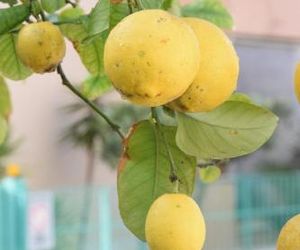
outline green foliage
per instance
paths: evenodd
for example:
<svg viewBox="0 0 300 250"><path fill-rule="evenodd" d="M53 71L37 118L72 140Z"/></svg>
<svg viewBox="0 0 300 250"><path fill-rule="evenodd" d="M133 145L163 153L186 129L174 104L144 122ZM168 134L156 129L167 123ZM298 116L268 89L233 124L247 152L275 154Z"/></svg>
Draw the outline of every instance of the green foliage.
<svg viewBox="0 0 300 250"><path fill-rule="evenodd" d="M30 76L32 72L26 67L22 63L17 55L16 51L16 47L17 35L12 33L9 33L4 35L0 36L0 72L3 76L13 80L21 80L25 79L29 76Z"/></svg>
<svg viewBox="0 0 300 250"><path fill-rule="evenodd" d="M2 116L0 116L0 145L2 144L5 139L5 138L7 134L8 127L6 119Z"/></svg>
<svg viewBox="0 0 300 250"><path fill-rule="evenodd" d="M66 5L66 1L64 0L41 0L41 4L43 9L44 10L49 13L53 13L58 10L65 6Z"/></svg>
<svg viewBox="0 0 300 250"><path fill-rule="evenodd" d="M145 240L144 228L146 216L150 206L156 198L165 193L169 193L174 192L176 184L169 181L170 170L170 166L165 147L162 141L161 134L153 123L149 121L143 121L133 126L130 134L126 140L124 147L124 152L119 164L118 175L118 186L119 206L122 218L126 226L141 240ZM194 185L196 161L194 157L188 156L178 149L175 142L176 127L163 126L162 129L170 146L177 168L177 173L180 180L179 187L179 192L185 193L190 195L193 191Z"/></svg>
<svg viewBox="0 0 300 250"><path fill-rule="evenodd" d="M222 28L232 29L234 23L233 22L232 16L230 14L220 1L221 0L195 0L190 4L186 5L182 7L182 15L186 17L195 17L208 20L209 21L213 23Z"/></svg>
<svg viewBox="0 0 300 250"><path fill-rule="evenodd" d="M17 3L17 0L0 0L0 2L6 3L12 6L13 5Z"/></svg>
<svg viewBox="0 0 300 250"><path fill-rule="evenodd" d="M113 133L110 127L106 122L93 112L83 103L75 102L63 108L63 110L70 118L74 116L77 117L79 112L80 117L66 127L63 132L62 141L70 142L75 146L86 149L93 146L96 154L109 164L112 168L116 167L121 151L121 146L120 141L117 135ZM140 120L145 118L147 114L146 109L136 107L132 105L116 104L112 104L108 106L102 105L102 109L113 121L117 122L120 126L126 130L131 126L133 122L137 122ZM90 145L92 141L94 145Z"/></svg>
<svg viewBox="0 0 300 250"><path fill-rule="evenodd" d="M105 31L109 31L110 30L125 17L130 14L129 13L129 9L127 4L125 3L114 4L110 2L112 1L106 0L101 0L103 1L99 1L86 20L87 25L88 37L84 40L87 41L94 39L94 37L98 37L100 35Z"/></svg>
<svg viewBox="0 0 300 250"><path fill-rule="evenodd" d="M0 9L0 35L2 35L19 25L27 18L29 17L30 13L30 9L29 5L20 5L6 9Z"/></svg>
<svg viewBox="0 0 300 250"><path fill-rule="evenodd" d="M8 118L9 114L10 114L12 109L10 96L8 88L4 79L0 76L0 116L2 116L6 118Z"/></svg>
<svg viewBox="0 0 300 250"><path fill-rule="evenodd" d="M8 156L15 152L15 151L19 145L21 141L20 140L14 141L11 140L11 133L9 128L8 130L5 137L4 141L0 145L0 166L4 166L3 160Z"/></svg>
<svg viewBox="0 0 300 250"><path fill-rule="evenodd" d="M201 159L220 159L236 157L253 152L263 145L272 135L277 125L278 118L270 111L251 103L238 100L231 99L216 109L211 112L205 113L195 113L191 114L177 113L178 127L176 138L179 148L186 153L197 157Z"/></svg>
<svg viewBox="0 0 300 250"><path fill-rule="evenodd" d="M208 166L199 170L199 175L202 182L207 184L215 182L219 179L221 175L221 171L219 167L214 165L210 166Z"/></svg>
<svg viewBox="0 0 300 250"><path fill-rule="evenodd" d="M109 79L105 76L95 75L93 76L91 76L84 81L81 88L82 93L90 100L94 100L96 99L108 91L112 89L112 86Z"/></svg>
<svg viewBox="0 0 300 250"><path fill-rule="evenodd" d="M143 9L160 9L165 1L163 0L138 0L140 4ZM166 4L168 4L167 2Z"/></svg>
<svg viewBox="0 0 300 250"><path fill-rule="evenodd" d="M105 39L102 35L98 36L88 43L83 41L88 37L88 31L83 24L65 24L61 25L61 29L64 35L72 42L74 47L78 53L80 57L82 62L89 72L93 75L100 74L104 74L103 61L103 56Z"/></svg>
<svg viewBox="0 0 300 250"><path fill-rule="evenodd" d="M127 4L125 3L121 3L119 4L111 4L110 9L109 24L109 28L110 30L118 24L122 19L128 15L129 15L129 9Z"/></svg>
<svg viewBox="0 0 300 250"><path fill-rule="evenodd" d="M92 10L89 16L88 29L88 34L89 36L93 36L101 33L109 28L110 5L110 0L100 0Z"/></svg>

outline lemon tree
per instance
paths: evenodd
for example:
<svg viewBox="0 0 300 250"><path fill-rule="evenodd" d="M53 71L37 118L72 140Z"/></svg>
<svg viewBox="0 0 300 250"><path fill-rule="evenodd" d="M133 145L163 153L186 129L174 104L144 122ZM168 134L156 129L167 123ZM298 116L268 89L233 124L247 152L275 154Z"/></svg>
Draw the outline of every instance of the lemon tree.
<svg viewBox="0 0 300 250"><path fill-rule="evenodd" d="M222 172L216 167L211 167L225 160L254 152L270 139L277 125L278 118L269 110L253 102L251 98L241 93L234 93L237 83L239 67L237 55L232 44L221 28L231 28L234 24L232 18L220 0L195 0L183 7L176 0L118 0L114 1L99 0L90 12L86 13L75 0L33 0L29 1L1 0L6 6L0 10L0 112L0 144L5 138L12 108L9 92L4 78L16 81L25 79L34 73L46 74L55 70L61 83L102 118L120 138L123 149L118 168L118 181L117 185L120 213L125 225L139 240L148 241L151 250L167 250L172 249L189 250L202 248L205 238L205 223L201 211L192 198L198 163L205 162L206 168L201 167L200 177L208 183L215 181ZM108 116L94 101L109 91L117 91L131 104L149 107L149 117L132 125L131 131L125 131ZM65 44L65 39L70 41L89 74L80 86L73 85L65 73L61 63L68 54ZM168 232L172 232L173 236L169 239ZM166 227L162 223L168 224L170 230Z"/></svg>

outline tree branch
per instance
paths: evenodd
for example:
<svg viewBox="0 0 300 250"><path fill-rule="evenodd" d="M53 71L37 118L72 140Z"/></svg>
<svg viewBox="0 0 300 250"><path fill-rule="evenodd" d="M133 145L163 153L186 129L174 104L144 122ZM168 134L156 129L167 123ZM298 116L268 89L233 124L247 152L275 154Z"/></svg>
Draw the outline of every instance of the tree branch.
<svg viewBox="0 0 300 250"><path fill-rule="evenodd" d="M94 103L89 100L76 89L70 82L66 76L63 70L61 65L60 64L57 68L57 72L60 76L62 80L62 84L66 86L68 88L77 96L84 102L99 115L107 122L110 126L120 137L123 141L125 138L125 137L121 131L119 126L112 122Z"/></svg>

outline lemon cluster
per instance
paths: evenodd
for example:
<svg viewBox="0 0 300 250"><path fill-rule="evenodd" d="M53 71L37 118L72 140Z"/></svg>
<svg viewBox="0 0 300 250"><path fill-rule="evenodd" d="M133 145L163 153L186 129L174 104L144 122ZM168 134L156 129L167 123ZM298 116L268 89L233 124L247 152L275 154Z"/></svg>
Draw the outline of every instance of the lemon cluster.
<svg viewBox="0 0 300 250"><path fill-rule="evenodd" d="M145 10L133 14L123 19L110 33L104 48L104 62L105 70L116 89L121 93L123 97L136 104L152 107L163 105L167 105L173 109L184 112L204 112L212 110L228 99L236 88L239 70L239 61L233 45L223 31L213 24L207 21L195 18L178 18L162 10Z"/></svg>

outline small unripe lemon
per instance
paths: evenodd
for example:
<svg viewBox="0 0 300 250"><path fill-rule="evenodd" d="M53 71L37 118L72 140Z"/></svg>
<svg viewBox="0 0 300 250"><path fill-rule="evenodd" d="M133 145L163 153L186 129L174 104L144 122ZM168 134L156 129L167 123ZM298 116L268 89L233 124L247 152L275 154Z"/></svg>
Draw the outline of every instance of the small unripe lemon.
<svg viewBox="0 0 300 250"><path fill-rule="evenodd" d="M300 104L300 63L298 63L296 67L294 79L295 93L298 101Z"/></svg>
<svg viewBox="0 0 300 250"><path fill-rule="evenodd" d="M198 70L199 62L199 47L196 36L190 27L180 19L162 10L143 10L135 13L124 18L111 32L105 44L104 57L105 70L112 82L114 86L124 97L134 103L146 106L159 106L169 102L175 99L183 94L192 82Z"/></svg>
<svg viewBox="0 0 300 250"><path fill-rule="evenodd" d="M210 22L196 18L184 18L183 20L193 29L198 39L201 54L199 70L192 84L184 94L169 105L173 109L184 112L205 112L213 110L228 99L236 88L239 71L239 59L231 42L222 30Z"/></svg>
<svg viewBox="0 0 300 250"><path fill-rule="evenodd" d="M26 25L21 30L18 37L17 44L17 51L18 55L24 64L33 70L34 72L39 73L51 72L51 71L55 70L56 66L61 62L65 54L66 47L64 39L58 27L49 22L39 22Z"/></svg>
<svg viewBox="0 0 300 250"><path fill-rule="evenodd" d="M194 200L185 194L166 194L159 197L151 206L147 215L145 228L146 240L151 250L201 250L204 244L206 231L204 219L200 209Z"/></svg>
<svg viewBox="0 0 300 250"><path fill-rule="evenodd" d="M288 221L284 226L282 229L278 238L277 245L277 250L296 250L300 249L300 214L296 216L295 216Z"/></svg>

